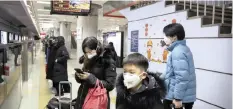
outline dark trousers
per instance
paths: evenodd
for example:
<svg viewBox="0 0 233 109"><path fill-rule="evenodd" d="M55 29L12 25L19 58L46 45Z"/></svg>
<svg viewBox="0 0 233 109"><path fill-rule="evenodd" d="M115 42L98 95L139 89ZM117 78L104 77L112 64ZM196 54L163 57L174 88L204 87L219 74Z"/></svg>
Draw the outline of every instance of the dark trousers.
<svg viewBox="0 0 233 109"><path fill-rule="evenodd" d="M15 54L14 62L15 66L19 64L17 62L18 56L18 54Z"/></svg>
<svg viewBox="0 0 233 109"><path fill-rule="evenodd" d="M167 99L163 100L164 109L192 109L194 102L188 103L183 103L183 107L181 108L172 108L172 101L170 100L165 100Z"/></svg>

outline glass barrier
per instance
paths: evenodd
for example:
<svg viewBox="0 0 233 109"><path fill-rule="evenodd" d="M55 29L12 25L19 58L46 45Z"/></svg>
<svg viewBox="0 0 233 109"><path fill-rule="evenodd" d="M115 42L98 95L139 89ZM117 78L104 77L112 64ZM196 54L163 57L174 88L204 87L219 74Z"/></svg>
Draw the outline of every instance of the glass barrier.
<svg viewBox="0 0 233 109"><path fill-rule="evenodd" d="M6 52L2 52L5 50L0 48L0 105L0 107L3 102L8 96L11 92L15 85L18 81L21 76L21 66L15 66L15 56L13 48L9 47L10 48L6 49L5 48ZM3 63L3 60L5 59L1 59L5 56L6 53L7 62L5 63ZM17 61L17 63L21 63L21 57L19 54ZM1 82L1 80L2 80L4 81Z"/></svg>

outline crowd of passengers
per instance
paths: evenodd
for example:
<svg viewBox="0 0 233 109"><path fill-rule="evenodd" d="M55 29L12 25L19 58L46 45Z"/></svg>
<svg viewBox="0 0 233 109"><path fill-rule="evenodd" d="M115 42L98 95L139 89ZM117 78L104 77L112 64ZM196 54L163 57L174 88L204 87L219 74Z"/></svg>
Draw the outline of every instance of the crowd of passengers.
<svg viewBox="0 0 233 109"><path fill-rule="evenodd" d="M83 109L84 105L88 102L87 97L89 97L90 91L88 90L95 88L97 83L102 85L106 89L107 93L106 107L100 109L110 109L110 99L109 92L116 88L117 95L116 96L116 109L184 109L192 109L193 106L196 99L196 80L194 63L192 53L186 44L184 27L178 23L173 23L163 27L164 38L169 54L167 58L166 68L166 72L152 72L148 71L149 65L148 59L143 55L139 53L133 53L124 58L122 63L124 72L117 74L116 69L117 54L112 43L110 43L105 47L98 41L96 37L88 37L83 40L82 45L82 50L84 55L79 58L79 63L83 64L82 73L78 72L75 73L75 80L82 85L79 86L77 97L74 101L75 103L74 109ZM53 86L57 94L59 93L58 87L59 81L68 81L67 66L67 61L69 58L69 54L65 46L65 42L63 36L49 38L51 39L48 41L46 53L47 59L47 78L53 82ZM67 85L62 85L61 95L70 91L70 87Z"/></svg>

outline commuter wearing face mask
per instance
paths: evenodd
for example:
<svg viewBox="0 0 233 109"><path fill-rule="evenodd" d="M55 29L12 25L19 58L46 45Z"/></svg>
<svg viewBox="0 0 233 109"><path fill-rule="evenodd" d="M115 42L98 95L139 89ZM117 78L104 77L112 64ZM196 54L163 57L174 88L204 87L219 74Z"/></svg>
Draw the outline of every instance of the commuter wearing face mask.
<svg viewBox="0 0 233 109"><path fill-rule="evenodd" d="M55 45L56 51L56 53L54 55L55 61L54 65L52 78L53 84L53 85L56 89L56 93L57 92L55 96L58 96L59 94L59 82L64 81L68 81L67 63L68 57L69 59L69 54L65 46L65 40L63 36L58 36L56 39ZM70 91L70 89L69 85L65 84L64 84L62 85L61 86L61 95L63 95L65 93Z"/></svg>
<svg viewBox="0 0 233 109"><path fill-rule="evenodd" d="M78 91L78 96L76 100L76 102L75 109L82 109L83 104L86 96L88 92L89 88L93 88L95 86L96 82L97 79L101 81L103 85L106 89L108 92L114 89L115 82L116 76L116 69L115 62L111 57L111 53L107 52L105 51L107 50L103 50L101 43L94 37L89 37L85 38L82 44L82 48L84 55L85 56L80 57L80 58L79 62L84 64L84 66L82 70L84 71L84 74L75 72L75 78L77 82L81 84ZM110 109L110 102L109 93L108 96L108 109Z"/></svg>
<svg viewBox="0 0 233 109"><path fill-rule="evenodd" d="M164 27L163 31L165 35L164 40L168 47L167 49L171 52L170 53L168 57L166 71L167 72L162 75L161 74L161 78L164 78L167 88L167 93L163 102L164 104L164 109L172 109L171 107L172 103L176 109L183 109L183 107L186 109L192 109L194 103L196 99L196 79L194 63L192 53L189 48L186 44L186 40L184 40L185 36L185 32L183 27L181 24L175 23L174 24L170 24Z"/></svg>
<svg viewBox="0 0 233 109"><path fill-rule="evenodd" d="M46 49L47 53L47 58L46 56L47 60L47 64L46 75L46 79L52 80L50 79L52 79L52 75L55 61L54 53L55 55L57 48L54 46L56 37L50 37L48 42L47 51Z"/></svg>
<svg viewBox="0 0 233 109"><path fill-rule="evenodd" d="M165 88L164 83L155 73L149 72L147 70L149 66L148 59L144 56L138 53L134 53L129 55L124 59L123 64L124 73L119 76L116 86L117 92L116 109L163 109L163 105L161 100L162 100L165 95Z"/></svg>

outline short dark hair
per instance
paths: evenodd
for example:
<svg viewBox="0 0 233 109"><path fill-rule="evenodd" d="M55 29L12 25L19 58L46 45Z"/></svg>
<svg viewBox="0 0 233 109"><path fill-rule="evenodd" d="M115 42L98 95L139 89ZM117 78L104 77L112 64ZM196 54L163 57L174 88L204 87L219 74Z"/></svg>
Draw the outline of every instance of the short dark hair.
<svg viewBox="0 0 233 109"><path fill-rule="evenodd" d="M109 42L110 45L113 45L113 42Z"/></svg>
<svg viewBox="0 0 233 109"><path fill-rule="evenodd" d="M172 37L177 36L178 41L179 40L183 40L185 37L185 33L184 29L182 25L178 23L171 23L173 24L169 24L163 28L163 31L166 36Z"/></svg>
<svg viewBox="0 0 233 109"><path fill-rule="evenodd" d="M123 61L123 65L130 64L134 65L145 71L147 71L148 67L149 67L149 63L147 58L141 54L139 53L135 53L128 55Z"/></svg>

